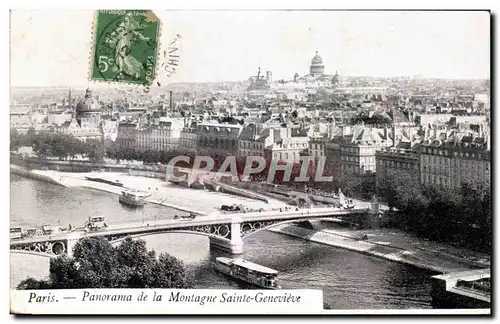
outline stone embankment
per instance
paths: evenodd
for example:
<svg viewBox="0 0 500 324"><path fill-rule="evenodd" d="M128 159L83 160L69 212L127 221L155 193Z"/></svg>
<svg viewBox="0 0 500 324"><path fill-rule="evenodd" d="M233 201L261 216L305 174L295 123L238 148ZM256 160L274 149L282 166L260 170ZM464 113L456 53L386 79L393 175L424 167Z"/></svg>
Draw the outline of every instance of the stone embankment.
<svg viewBox="0 0 500 324"><path fill-rule="evenodd" d="M287 235L313 242L350 250L377 257L392 261L410 265L437 273L446 273L476 269L489 267L489 261L478 261L472 259L478 259L485 256L471 257L465 257L464 255L471 255L475 253L469 251L460 254L460 251L446 252L446 248L442 247L439 243L424 242L412 237L404 237L393 235L366 234L371 231L351 231L336 229L331 229L313 230L289 224L283 224L270 229L270 231Z"/></svg>
<svg viewBox="0 0 500 324"><path fill-rule="evenodd" d="M24 177L29 178L54 184L62 186L66 186L64 184L56 180L52 177L40 174L39 175L36 171L28 170L22 167L15 165L10 164L10 171L14 174L16 174Z"/></svg>

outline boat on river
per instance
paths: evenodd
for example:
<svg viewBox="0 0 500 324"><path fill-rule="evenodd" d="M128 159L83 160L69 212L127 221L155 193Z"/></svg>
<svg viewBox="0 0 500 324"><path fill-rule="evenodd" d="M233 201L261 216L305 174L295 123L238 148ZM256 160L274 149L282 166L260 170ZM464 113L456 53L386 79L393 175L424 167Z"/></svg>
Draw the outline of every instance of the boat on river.
<svg viewBox="0 0 500 324"><path fill-rule="evenodd" d="M123 184L118 181L120 180L113 181L100 178L94 177L84 177L86 181L87 180L90 181L103 183L106 184L121 187L123 187Z"/></svg>
<svg viewBox="0 0 500 324"><path fill-rule="evenodd" d="M278 271L241 259L233 259L225 257L217 257L213 265L215 270L234 279L247 283L262 289L282 289L277 280Z"/></svg>
<svg viewBox="0 0 500 324"><path fill-rule="evenodd" d="M144 206L146 203L146 198L150 196L151 196L151 194L146 192L144 192L137 190L126 190L122 191L119 197L119 202L123 204L128 206L135 207Z"/></svg>

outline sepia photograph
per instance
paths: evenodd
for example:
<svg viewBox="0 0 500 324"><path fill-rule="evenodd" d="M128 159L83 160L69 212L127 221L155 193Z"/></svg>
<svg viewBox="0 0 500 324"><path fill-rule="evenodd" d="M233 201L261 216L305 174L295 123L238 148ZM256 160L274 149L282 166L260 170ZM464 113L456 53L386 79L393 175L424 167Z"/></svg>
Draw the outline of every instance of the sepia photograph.
<svg viewBox="0 0 500 324"><path fill-rule="evenodd" d="M18 9L10 11L10 194L10 314L366 314L491 314L491 263L493 244L491 174L491 14L489 10L451 11L318 10Z"/></svg>

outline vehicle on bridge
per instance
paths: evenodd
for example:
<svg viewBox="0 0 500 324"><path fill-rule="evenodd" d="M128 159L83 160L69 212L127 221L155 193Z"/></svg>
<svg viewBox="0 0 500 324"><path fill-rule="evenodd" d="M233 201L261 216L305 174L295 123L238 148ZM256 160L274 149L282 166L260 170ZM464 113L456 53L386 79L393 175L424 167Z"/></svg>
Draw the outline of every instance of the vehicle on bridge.
<svg viewBox="0 0 500 324"><path fill-rule="evenodd" d="M176 215L175 214L174 219L180 219L178 218L189 220L197 218L195 217L197 216L193 213L190 213L190 214L186 216L182 216Z"/></svg>
<svg viewBox="0 0 500 324"><path fill-rule="evenodd" d="M22 237L30 238L35 236L40 235L41 230L34 228L29 228L27 229L26 230L26 234Z"/></svg>
<svg viewBox="0 0 500 324"><path fill-rule="evenodd" d="M88 221L85 224L85 228L84 226L85 231L98 231L106 229L108 227L103 216L92 216L94 217L89 217Z"/></svg>
<svg viewBox="0 0 500 324"><path fill-rule="evenodd" d="M242 212L249 211L247 210L249 209L242 205L238 205L235 204L231 205L222 205L220 208L221 211L234 212Z"/></svg>
<svg viewBox="0 0 500 324"><path fill-rule="evenodd" d="M10 239L19 239L23 238L23 232L22 228L18 227L16 228L11 228L10 231Z"/></svg>
<svg viewBox="0 0 500 324"><path fill-rule="evenodd" d="M126 191L122 191L119 197L119 202L125 205L132 206L130 207L135 207L144 206L146 203L146 198L152 195L149 193L143 192L136 190L124 190Z"/></svg>
<svg viewBox="0 0 500 324"><path fill-rule="evenodd" d="M344 204L344 209L348 209L349 210L354 209L355 205L355 204L352 199L348 199L350 200L346 200L346 202Z"/></svg>
<svg viewBox="0 0 500 324"><path fill-rule="evenodd" d="M268 289L281 289L281 287L278 283L277 275L278 271L244 260L239 260L223 257L217 257L213 265L215 270L234 279L251 284L259 288Z"/></svg>

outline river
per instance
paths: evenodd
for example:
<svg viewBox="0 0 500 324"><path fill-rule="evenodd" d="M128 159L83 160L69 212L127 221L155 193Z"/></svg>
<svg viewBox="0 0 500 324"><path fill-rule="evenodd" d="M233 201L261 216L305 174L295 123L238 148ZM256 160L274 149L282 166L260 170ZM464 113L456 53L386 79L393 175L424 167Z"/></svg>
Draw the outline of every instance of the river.
<svg viewBox="0 0 500 324"><path fill-rule="evenodd" d="M346 250L304 241L268 231L262 231L244 238L245 259L276 269L280 272L281 285L285 288L322 289L325 302L334 309L432 308L431 303L430 274L423 270ZM131 220L149 222L171 216L178 212L172 209L152 204L146 205L143 210L132 210L124 208L119 204L115 195L83 188L67 188L21 177L11 174L11 226L35 227L43 225L81 225L88 217L103 214L109 223L127 222ZM148 247L159 252L166 252L182 260L195 275L197 288L240 288L237 284L215 273L211 267L208 237L197 235L172 233L145 237ZM49 258L25 254L11 253L11 285L14 286L27 277L41 278L48 275Z"/></svg>

